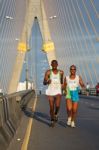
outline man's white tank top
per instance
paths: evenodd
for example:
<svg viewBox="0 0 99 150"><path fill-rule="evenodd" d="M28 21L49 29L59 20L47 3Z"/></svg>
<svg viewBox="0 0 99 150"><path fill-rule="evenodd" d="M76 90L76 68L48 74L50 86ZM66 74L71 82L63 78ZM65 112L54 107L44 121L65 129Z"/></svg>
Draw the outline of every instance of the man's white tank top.
<svg viewBox="0 0 99 150"><path fill-rule="evenodd" d="M68 87L70 91L74 91L77 90L78 86L79 88L79 77L80 76L76 75L75 79L70 79L70 77L68 75L66 78L67 83L67 87Z"/></svg>
<svg viewBox="0 0 99 150"><path fill-rule="evenodd" d="M60 94L62 94L61 87L60 76L60 72L59 70L57 74L54 74L51 70L50 78L51 82L52 83L48 85L48 89L46 91L46 95L53 96Z"/></svg>

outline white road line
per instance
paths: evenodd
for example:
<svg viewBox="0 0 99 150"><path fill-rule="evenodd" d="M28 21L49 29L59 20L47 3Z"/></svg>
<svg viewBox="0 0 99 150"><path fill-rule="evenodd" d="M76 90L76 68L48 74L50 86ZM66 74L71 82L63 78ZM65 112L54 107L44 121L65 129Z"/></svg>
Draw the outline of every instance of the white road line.
<svg viewBox="0 0 99 150"><path fill-rule="evenodd" d="M25 137L22 145L21 150L27 150L28 145L31 131L32 128L33 118L30 118L29 121L25 135ZM37 99L37 94L36 96L33 104L32 111L34 112L36 107Z"/></svg>

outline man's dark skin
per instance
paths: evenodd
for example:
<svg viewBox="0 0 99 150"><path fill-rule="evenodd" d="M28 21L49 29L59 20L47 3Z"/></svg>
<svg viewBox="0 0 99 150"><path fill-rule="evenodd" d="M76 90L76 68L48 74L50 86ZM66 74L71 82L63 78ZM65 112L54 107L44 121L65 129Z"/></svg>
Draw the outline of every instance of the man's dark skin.
<svg viewBox="0 0 99 150"><path fill-rule="evenodd" d="M52 96L48 95L48 98L50 107L50 111L51 121L55 121L55 115L57 115L59 111L61 98L61 94L59 94ZM58 74L56 73L60 72L60 78L61 88L63 85L63 78L64 72L62 70L58 70L57 68L58 66L58 62L55 60L54 59L51 63L52 69L50 70L47 70L45 73L43 84L46 85L50 85L51 84L51 80L50 77L51 71L55 74Z"/></svg>

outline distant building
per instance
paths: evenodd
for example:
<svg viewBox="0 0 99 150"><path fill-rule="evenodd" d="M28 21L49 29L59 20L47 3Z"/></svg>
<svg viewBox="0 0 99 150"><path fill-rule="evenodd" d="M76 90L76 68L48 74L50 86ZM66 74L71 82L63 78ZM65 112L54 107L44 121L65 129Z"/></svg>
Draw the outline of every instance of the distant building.
<svg viewBox="0 0 99 150"><path fill-rule="evenodd" d="M2 93L2 89L0 89L0 93Z"/></svg>
<svg viewBox="0 0 99 150"><path fill-rule="evenodd" d="M22 82L19 82L17 90L17 92L20 91L26 90L26 81ZM33 83L28 82L28 89L33 89Z"/></svg>

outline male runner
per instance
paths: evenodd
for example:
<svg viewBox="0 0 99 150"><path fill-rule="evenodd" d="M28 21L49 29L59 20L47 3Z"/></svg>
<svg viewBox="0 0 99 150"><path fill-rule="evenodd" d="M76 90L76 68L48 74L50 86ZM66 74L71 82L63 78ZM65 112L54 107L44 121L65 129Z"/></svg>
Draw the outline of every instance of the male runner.
<svg viewBox="0 0 99 150"><path fill-rule="evenodd" d="M55 123L56 120L57 122L58 118L58 114L60 106L61 97L62 93L63 78L64 72L61 70L57 69L58 65L58 64L57 60L52 60L51 63L52 69L47 70L45 73L43 84L46 85L48 85L48 89L46 90L46 94L48 97L50 108L51 123L51 127L54 127Z"/></svg>

